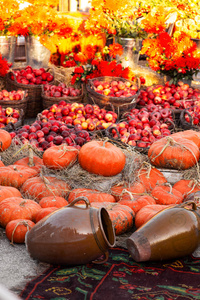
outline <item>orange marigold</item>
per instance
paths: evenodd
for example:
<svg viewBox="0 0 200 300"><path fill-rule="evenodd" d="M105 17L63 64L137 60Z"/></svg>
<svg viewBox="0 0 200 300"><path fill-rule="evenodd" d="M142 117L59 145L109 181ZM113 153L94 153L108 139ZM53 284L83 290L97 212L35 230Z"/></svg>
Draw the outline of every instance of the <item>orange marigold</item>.
<svg viewBox="0 0 200 300"><path fill-rule="evenodd" d="M113 57L114 58L116 58L116 54L117 55L121 56L123 53L123 46L118 43L114 43L110 45L109 46L109 55Z"/></svg>

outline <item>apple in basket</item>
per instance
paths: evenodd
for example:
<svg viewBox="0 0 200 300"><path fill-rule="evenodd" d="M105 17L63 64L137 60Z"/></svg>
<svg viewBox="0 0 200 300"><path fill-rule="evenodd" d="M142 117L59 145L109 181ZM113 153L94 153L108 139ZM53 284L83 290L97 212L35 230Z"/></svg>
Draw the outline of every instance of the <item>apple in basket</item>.
<svg viewBox="0 0 200 300"><path fill-rule="evenodd" d="M129 97L133 96L138 92L138 88L137 84L132 83L128 81L122 82L124 81L118 80L114 80L110 82L104 82L96 80L93 82L94 86L93 89L98 93L106 96L113 97Z"/></svg>
<svg viewBox="0 0 200 300"><path fill-rule="evenodd" d="M68 97L66 96L72 97L76 97L80 95L81 95L82 90L77 88L71 87L67 87L65 83L59 83L58 86L57 86L53 84L48 83L44 85L44 95L48 97L58 97L56 98L63 97Z"/></svg>

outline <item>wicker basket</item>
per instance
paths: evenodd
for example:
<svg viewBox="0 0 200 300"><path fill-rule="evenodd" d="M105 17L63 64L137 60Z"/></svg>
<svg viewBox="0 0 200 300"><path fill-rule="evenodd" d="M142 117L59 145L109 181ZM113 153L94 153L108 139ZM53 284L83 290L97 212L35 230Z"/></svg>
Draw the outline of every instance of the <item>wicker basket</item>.
<svg viewBox="0 0 200 300"><path fill-rule="evenodd" d="M27 90L28 94L27 99L27 106L25 118L32 118L36 117L38 113L42 111L43 108L42 103L42 99L41 95L42 91L42 86L44 85L30 85L18 83L16 79L15 74L11 71L7 74L6 83L6 89L9 91L21 89L23 90ZM15 79L13 81L11 78L11 74L13 74ZM53 71L50 69L46 71ZM52 80L51 85L53 82Z"/></svg>
<svg viewBox="0 0 200 300"><path fill-rule="evenodd" d="M84 95L83 89L83 85L81 88L81 95L80 95L76 97L72 97L68 96L64 97L51 97L45 96L45 94L42 86L42 95L41 93L42 101L43 109L44 109L48 108L54 104L56 104L63 100L66 102L71 103L75 102L80 103L84 102L83 101Z"/></svg>
<svg viewBox="0 0 200 300"><path fill-rule="evenodd" d="M101 77L90 79L86 85L86 89L89 103L98 105L101 108L103 108L107 110L111 110L115 112L120 116L121 115L125 112L130 110L136 107L137 99L137 98L139 94L140 85L140 81L139 80L137 84L138 86L138 91L134 96L126 97L113 97L105 96L96 92L94 89L94 83L93 85L94 80L111 82L111 81L115 80L116 81L130 82L131 84L135 83L129 80L124 78L118 77L104 76L106 77Z"/></svg>
<svg viewBox="0 0 200 300"><path fill-rule="evenodd" d="M11 107L11 108L19 110L23 110L25 116L25 114L26 114L28 98L28 94L27 90L23 92L25 93L24 94L22 99L20 100L0 100L0 106L3 108Z"/></svg>

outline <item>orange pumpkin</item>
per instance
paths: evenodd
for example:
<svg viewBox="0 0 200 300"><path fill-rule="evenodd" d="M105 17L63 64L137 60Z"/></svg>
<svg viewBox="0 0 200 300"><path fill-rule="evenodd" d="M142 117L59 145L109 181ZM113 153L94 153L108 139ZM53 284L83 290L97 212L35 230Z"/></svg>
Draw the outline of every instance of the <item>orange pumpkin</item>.
<svg viewBox="0 0 200 300"><path fill-rule="evenodd" d="M3 200L0 204L0 224L2 227L6 227L6 226L11 220L22 219L26 219L34 221L35 219L36 213L41 209L40 205L35 202L34 200L28 199L24 199L20 197L11 197Z"/></svg>
<svg viewBox="0 0 200 300"><path fill-rule="evenodd" d="M140 209L137 213L135 217L135 225L137 229L147 222L149 220L154 216L160 211L164 209L169 207L171 205L167 205L155 204L153 205L147 205Z"/></svg>
<svg viewBox="0 0 200 300"><path fill-rule="evenodd" d="M143 195L136 198L132 197L134 198L129 197L129 199L124 199L119 201L118 203L120 204L129 206L134 212L135 213L136 213L143 207L147 205L157 204L154 198L148 195Z"/></svg>
<svg viewBox="0 0 200 300"><path fill-rule="evenodd" d="M183 195L177 190L170 186L164 185L160 186L157 186L152 190L151 194L152 196L155 200L157 204L169 205L170 204L178 204L183 202Z"/></svg>
<svg viewBox="0 0 200 300"><path fill-rule="evenodd" d="M11 244L13 244L13 242L18 243L24 243L25 241L25 236L28 231L36 224L30 220L22 219L11 220L6 226L6 228L5 230L7 238L11 241Z"/></svg>
<svg viewBox="0 0 200 300"><path fill-rule="evenodd" d="M152 189L157 185L161 185L165 183L167 183L167 179L165 177L162 172L157 169L149 164L146 167L144 166L139 169L138 173L138 177L140 181L144 186L147 192L151 192Z"/></svg>
<svg viewBox="0 0 200 300"><path fill-rule="evenodd" d="M0 186L0 204L4 199L12 197L21 197L21 193L20 192L17 188L9 186Z"/></svg>
<svg viewBox="0 0 200 300"><path fill-rule="evenodd" d="M112 222L115 232L116 235L120 235L126 232L130 231L130 230L133 226L134 218L135 214L134 213L128 206L119 204L120 203L111 203L105 202L101 203L97 202L92 202L91 205L91 207L99 208L103 206L107 211L109 215Z"/></svg>
<svg viewBox="0 0 200 300"><path fill-rule="evenodd" d="M111 193L114 197L116 201L122 200L125 199L130 199L130 194L135 197L136 195L136 197L146 192L145 186L141 183L139 182L135 182L130 185L126 184L126 183L122 185L116 185L112 186L111 191Z"/></svg>
<svg viewBox="0 0 200 300"><path fill-rule="evenodd" d="M180 169L184 170L193 167L198 161L200 156L199 149L193 141L179 137L173 138L169 136L168 137L162 138L152 144L149 149L148 154L150 161L154 166L163 168Z"/></svg>
<svg viewBox="0 0 200 300"><path fill-rule="evenodd" d="M177 190L182 194L184 198L188 196L187 195L191 194L192 193L196 193L194 192L200 191L200 183L198 181L194 180L189 180L184 179L177 181L173 186L173 188Z"/></svg>
<svg viewBox="0 0 200 300"><path fill-rule="evenodd" d="M191 130L184 130L186 131L182 131L174 133L170 136L173 138L179 137L193 141L197 146L199 149L200 147L200 135L197 131Z"/></svg>
<svg viewBox="0 0 200 300"><path fill-rule="evenodd" d="M34 199L37 201L41 200L44 197L53 196L57 196L66 198L67 197L70 190L70 186L63 180L59 179L55 177L47 176L36 176L25 181L21 188L21 193L25 196L29 198Z"/></svg>
<svg viewBox="0 0 200 300"><path fill-rule="evenodd" d="M68 202L70 203L75 199L81 196L83 196L87 197L90 203L95 202L116 202L114 197L111 195L110 194L101 192L97 190L81 188L76 188L78 189L71 190L68 197ZM85 203L84 201L79 201L78 203L80 204Z"/></svg>
<svg viewBox="0 0 200 300"><path fill-rule="evenodd" d="M29 178L37 175L37 171L31 168L20 165L7 165L9 166L1 167L0 178L0 185L7 186L12 186L16 188L20 188L25 181Z"/></svg>
<svg viewBox="0 0 200 300"><path fill-rule="evenodd" d="M79 150L74 147L70 146L65 145L67 144L63 144L58 146L53 146L45 150L43 156L43 162L45 166L51 169L58 170L60 170L67 167L73 165L76 160L77 159Z"/></svg>
<svg viewBox="0 0 200 300"><path fill-rule="evenodd" d="M68 205L68 201L65 198L56 196L48 196L50 197L46 197L42 198L39 202L39 204L42 208L51 207L56 207L58 208L63 207L67 205Z"/></svg>
<svg viewBox="0 0 200 300"><path fill-rule="evenodd" d="M33 149L29 149L29 156L22 158L13 163L13 165L20 165L22 166L29 167L37 171L38 172L40 171L43 165L43 159L37 156L34 156L32 150Z"/></svg>
<svg viewBox="0 0 200 300"><path fill-rule="evenodd" d="M3 151L9 148L11 144L12 140L10 133L5 130L1 129L0 130L0 151Z"/></svg>
<svg viewBox="0 0 200 300"><path fill-rule="evenodd" d="M126 157L122 150L116 146L109 142L103 141L90 141L82 146L79 152L79 156L78 158L80 166L85 170L91 173L108 177L116 175L122 171L125 165L126 161Z"/></svg>
<svg viewBox="0 0 200 300"><path fill-rule="evenodd" d="M53 212L59 208L55 207L47 207L45 208L41 208L40 212L39 210L37 214L36 213L35 221L36 223L40 221L42 219L47 216L52 212Z"/></svg>

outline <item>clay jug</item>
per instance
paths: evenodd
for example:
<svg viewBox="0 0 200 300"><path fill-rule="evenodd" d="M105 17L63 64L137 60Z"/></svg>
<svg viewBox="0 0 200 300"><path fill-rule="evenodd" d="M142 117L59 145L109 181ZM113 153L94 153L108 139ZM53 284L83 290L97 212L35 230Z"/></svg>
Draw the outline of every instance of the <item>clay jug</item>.
<svg viewBox="0 0 200 300"><path fill-rule="evenodd" d="M179 258L193 253L200 243L200 210L197 210L196 202L188 202L190 201L178 205L167 208L159 212L142 226L131 235L126 241L128 250L134 260L138 262L147 261L159 261L177 258Z"/></svg>
<svg viewBox="0 0 200 300"><path fill-rule="evenodd" d="M115 235L112 223L107 210L104 208L97 209L90 206L89 200L85 197L77 197L72 203L53 212L39 221L26 235L25 243L28 251L31 257L40 261L49 263L53 265L64 265L68 266L85 264L90 262L99 263L105 262L108 258L108 249L114 245L115 241ZM84 205L74 205L81 200L85 201Z"/></svg>

